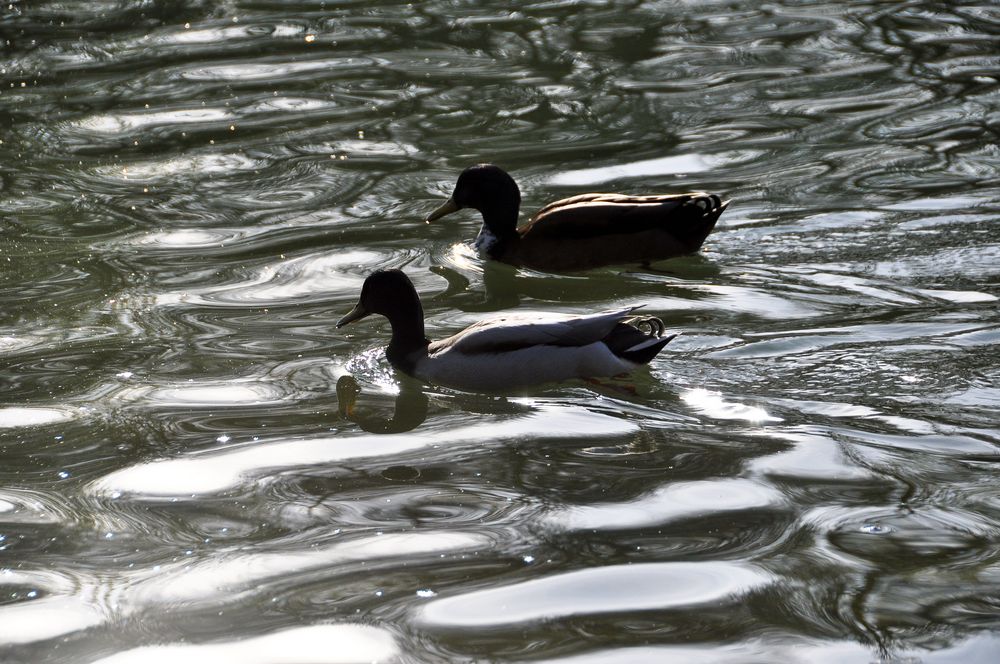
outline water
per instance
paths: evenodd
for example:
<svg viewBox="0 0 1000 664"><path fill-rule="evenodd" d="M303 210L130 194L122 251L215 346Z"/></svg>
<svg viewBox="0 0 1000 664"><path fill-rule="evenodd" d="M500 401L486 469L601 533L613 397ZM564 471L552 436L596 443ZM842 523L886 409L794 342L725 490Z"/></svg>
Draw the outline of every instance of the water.
<svg viewBox="0 0 1000 664"><path fill-rule="evenodd" d="M0 27L0 329L0 661L15 663L237 661L244 663L389 661L418 662L995 662L1000 651L1000 313L1000 132L1000 13L993 4L910 3L548 2L504 4L209 1L77 2L5 3ZM641 302L683 335L626 385L561 384L498 397L424 388L397 377L380 354L389 328L376 318L337 332L332 324L352 307L365 274L379 267L404 267L422 294L433 339L500 309L580 312ZM449 194L460 169L479 160L499 163L520 181L526 211L559 197L596 190L642 193L705 189L735 200L699 256L555 276L485 263L468 250L479 220L466 212L427 226L421 220ZM349 418L335 386L347 374L361 389Z"/></svg>

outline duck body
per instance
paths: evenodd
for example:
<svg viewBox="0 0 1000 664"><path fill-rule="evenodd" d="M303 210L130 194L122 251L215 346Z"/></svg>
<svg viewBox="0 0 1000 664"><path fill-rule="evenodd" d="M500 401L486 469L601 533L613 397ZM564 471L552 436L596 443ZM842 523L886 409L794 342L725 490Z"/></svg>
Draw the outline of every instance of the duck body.
<svg viewBox="0 0 1000 664"><path fill-rule="evenodd" d="M560 315L508 315L479 322L451 337L429 344L426 357L417 359L413 375L429 382L472 391L493 391L583 377L608 377L631 372L643 363L615 353L608 340L614 332L627 337L634 347L649 341L642 332L624 323L634 307L584 316ZM650 345L664 345L670 340L655 338ZM620 325L626 330L615 330Z"/></svg>
<svg viewBox="0 0 1000 664"><path fill-rule="evenodd" d="M337 324L337 328L373 313L387 316L392 327L392 337L386 355L394 367L422 381L468 391L496 392L531 385L577 378L609 377L629 372L652 360L675 335L665 335L662 322L653 317L641 318L631 316L636 306L581 316L558 314L510 314L479 322L448 338L430 343L424 335L423 314L418 295L408 278L397 269L374 272L366 280L358 305Z"/></svg>
<svg viewBox="0 0 1000 664"><path fill-rule="evenodd" d="M607 265L636 262L645 263L695 252L700 248L729 203L712 194L701 193L637 196L602 193L583 194L551 203L540 210L525 225L517 226L521 192L514 181L504 170L489 164L468 167L460 176L450 199L427 217L428 223L463 208L474 208L482 213L483 225L475 243L477 250L491 258L515 265L557 271L572 271Z"/></svg>

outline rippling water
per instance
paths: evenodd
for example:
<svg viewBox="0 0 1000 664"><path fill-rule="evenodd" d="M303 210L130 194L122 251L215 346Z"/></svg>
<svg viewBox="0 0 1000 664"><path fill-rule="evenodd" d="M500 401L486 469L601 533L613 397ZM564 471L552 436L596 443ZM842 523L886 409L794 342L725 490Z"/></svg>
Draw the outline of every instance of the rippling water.
<svg viewBox="0 0 1000 664"><path fill-rule="evenodd" d="M4 2L0 30L0 656L3 663L237 661L242 663L400 661L615 663L654 662L995 662L1000 651L1000 229L1000 12L994 4L922 2L543 2L506 4L208 0ZM404 267L422 293L431 337L444 336L490 312L512 308L577 312L641 302L683 335L626 386L566 383L496 398L422 387L395 375L381 354L389 326L377 320L336 332L332 324L353 305L365 275L378 267ZM479 220L468 212L428 226L421 219L447 196L460 169L479 160L500 163L518 178L528 211L558 197L596 190L643 193L705 189L735 200L699 256L555 276L483 262L468 248ZM334 386L348 374L362 390L349 417Z"/></svg>

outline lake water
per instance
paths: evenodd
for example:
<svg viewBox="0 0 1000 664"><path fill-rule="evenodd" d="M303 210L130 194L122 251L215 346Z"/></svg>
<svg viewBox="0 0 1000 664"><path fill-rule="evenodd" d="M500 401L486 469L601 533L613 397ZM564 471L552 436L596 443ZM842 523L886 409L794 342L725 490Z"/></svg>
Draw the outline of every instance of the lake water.
<svg viewBox="0 0 1000 664"><path fill-rule="evenodd" d="M1000 657L1000 16L996 3L888 2L363 2L191 0L15 2L0 7L0 654L4 664L228 661L256 664L320 662L800 663L993 663ZM469 394L402 381L383 358L389 325L376 317L339 331L333 324L354 305L364 276L379 267L403 267L423 295L430 337L439 339L497 310L585 312L641 302L680 335L646 370L613 384L564 383L498 396ZM521 184L525 211L576 193L712 191L734 200L698 256L555 276L485 262L468 249L480 219L469 210L427 226L421 220L447 197L461 168L484 160L504 166ZM342 414L335 385L348 374L361 390L351 417Z"/></svg>

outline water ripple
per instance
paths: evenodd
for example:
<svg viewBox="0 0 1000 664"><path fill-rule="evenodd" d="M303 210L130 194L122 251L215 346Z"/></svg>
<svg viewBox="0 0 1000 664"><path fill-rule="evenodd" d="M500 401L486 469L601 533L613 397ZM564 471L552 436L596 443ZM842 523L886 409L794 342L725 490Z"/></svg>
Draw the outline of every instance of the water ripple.
<svg viewBox="0 0 1000 664"><path fill-rule="evenodd" d="M0 93L0 661L175 661L178 657L280 662L288 657L433 661L993 662L997 648L997 486L1000 266L996 8L988 3L697 3L530 0L492 7L439 2L213 3L200 0L103 0L86 3L4 3ZM496 310L583 312L641 302L680 336L644 370L601 386L570 381L499 399L419 385L393 370L384 356L388 325L381 317L337 332L332 324L355 303L366 274L380 267L405 268L422 296L429 338L442 338ZM698 255L561 276L514 268L479 257L469 246L481 222L471 210L429 226L422 219L449 194L464 166L497 162L517 178L526 215L550 201L596 188L633 193L708 190L734 200ZM359 393L338 394L337 381L350 377Z"/></svg>
<svg viewBox="0 0 1000 664"><path fill-rule="evenodd" d="M739 601L738 596L760 588L771 581L768 575L751 567L717 562L698 563L654 563L601 567L564 573L531 581L434 600L421 609L418 619L424 625L448 629L496 627L540 620L553 620L578 615L673 609L700 604Z"/></svg>
<svg viewBox="0 0 1000 664"><path fill-rule="evenodd" d="M238 661L247 664L311 664L352 664L358 662L387 662L397 659L399 652L392 634L375 626L344 624L328 624L287 629L260 636L218 643L196 645L191 643L148 646L128 650L97 660L95 664L163 663L176 662L178 658L208 661Z"/></svg>

